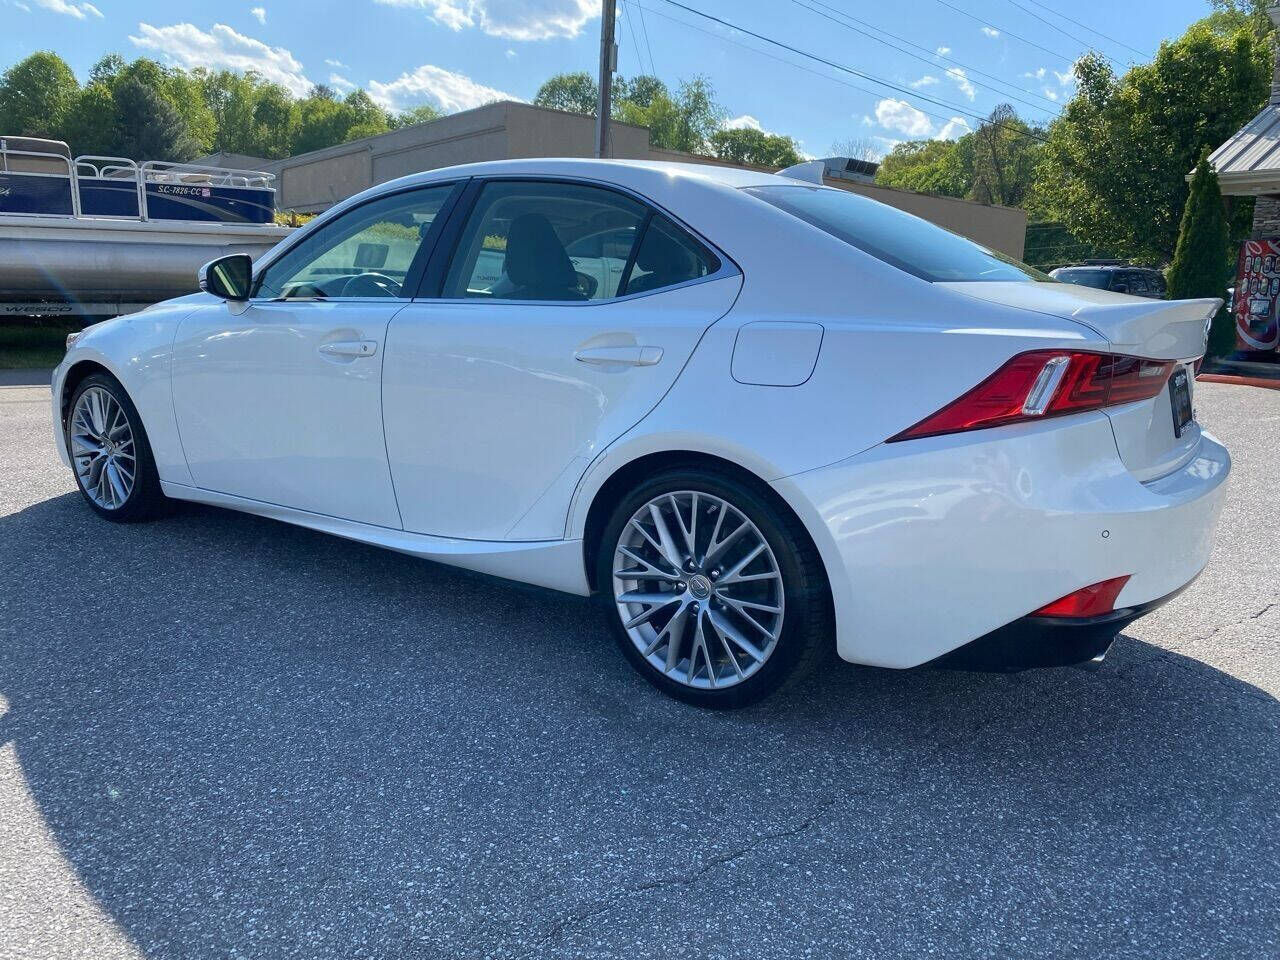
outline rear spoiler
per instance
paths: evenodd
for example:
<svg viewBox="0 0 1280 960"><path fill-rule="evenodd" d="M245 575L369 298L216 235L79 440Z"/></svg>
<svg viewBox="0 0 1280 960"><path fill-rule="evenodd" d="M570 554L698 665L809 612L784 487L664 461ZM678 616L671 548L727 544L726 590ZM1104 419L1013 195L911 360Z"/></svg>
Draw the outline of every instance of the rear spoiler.
<svg viewBox="0 0 1280 960"><path fill-rule="evenodd" d="M1083 305L1073 312L1071 318L1087 326L1107 339L1115 352L1154 359L1171 360L1185 360L1202 356L1205 351L1209 324L1225 301L1218 298Z"/></svg>

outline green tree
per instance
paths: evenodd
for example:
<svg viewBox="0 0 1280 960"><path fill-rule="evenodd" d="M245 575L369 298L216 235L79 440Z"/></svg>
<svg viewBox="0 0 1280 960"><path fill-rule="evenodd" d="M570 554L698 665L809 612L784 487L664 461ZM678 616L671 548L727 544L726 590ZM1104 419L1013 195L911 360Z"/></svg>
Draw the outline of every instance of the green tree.
<svg viewBox="0 0 1280 960"><path fill-rule="evenodd" d="M766 133L752 128L718 130L710 136L710 145L716 157L736 163L773 167L787 167L802 161L795 141L790 137Z"/></svg>
<svg viewBox="0 0 1280 960"><path fill-rule="evenodd" d="M576 72L553 75L541 85L533 101L534 105L560 110L595 115L598 99L598 86L587 72Z"/></svg>
<svg viewBox="0 0 1280 960"><path fill-rule="evenodd" d="M111 53L103 56L90 68L89 79L90 85L97 84L111 84L127 65L125 60L119 53Z"/></svg>
<svg viewBox="0 0 1280 960"><path fill-rule="evenodd" d="M121 155L142 161L155 160L187 162L199 154L199 144L192 139L182 115L153 88L137 78L128 78L119 82L113 90L117 113L115 141Z"/></svg>
<svg viewBox="0 0 1280 960"><path fill-rule="evenodd" d="M1041 143L1038 137L1043 135L1018 117L1010 104L1000 104L974 132L957 141L957 151L971 151L972 181L968 196L980 202L1019 207L1024 205L1031 190Z"/></svg>
<svg viewBox="0 0 1280 960"><path fill-rule="evenodd" d="M423 104L405 111L393 118L393 126L402 127L433 121L443 116L442 112L430 104Z"/></svg>
<svg viewBox="0 0 1280 960"><path fill-rule="evenodd" d="M60 57L49 51L40 51L25 58L0 75L0 130L7 134L57 138L78 91L78 84L72 70Z"/></svg>
<svg viewBox="0 0 1280 960"><path fill-rule="evenodd" d="M249 155L277 159L289 156L298 119L298 111L293 99L285 87L272 83L264 83L259 86L253 109L253 148Z"/></svg>
<svg viewBox="0 0 1280 960"><path fill-rule="evenodd" d="M1164 263L1174 255L1180 214L1189 192L1184 176L1197 162L1197 151L1202 144L1222 144L1266 103L1272 71L1272 43L1259 35L1255 22L1242 14L1225 11L1192 25L1181 38L1162 44L1154 60L1116 76L1103 58L1089 54L1076 64L1077 92L1051 127L1038 167L1034 202L1043 217L1063 222L1073 236L1140 262Z"/></svg>
<svg viewBox="0 0 1280 960"><path fill-rule="evenodd" d="M1171 299L1193 299L1207 297L1225 297L1229 267L1228 258L1228 226L1217 176L1208 162L1209 149L1205 148L1195 169L1183 213L1173 261L1168 274L1168 291ZM1235 336L1234 320L1223 308L1214 319L1210 340L1210 353L1217 356L1234 350Z"/></svg>
<svg viewBox="0 0 1280 960"><path fill-rule="evenodd" d="M875 178L877 184L890 187L955 197L968 196L973 186L972 164L966 166L964 153L955 141L933 140L899 142L880 163Z"/></svg>
<svg viewBox="0 0 1280 960"><path fill-rule="evenodd" d="M64 120L60 135L69 145L74 155L120 156L121 152L116 140L118 124L116 106L111 86L104 82L95 82L85 87L78 92Z"/></svg>
<svg viewBox="0 0 1280 960"><path fill-rule="evenodd" d="M648 104L625 99L617 102L614 116L621 121L648 127L650 132L650 144L659 148L703 154L708 150L711 136L718 130L726 112L714 101L714 91L706 77L699 76L682 83L674 97L663 88L651 87L647 90Z"/></svg>

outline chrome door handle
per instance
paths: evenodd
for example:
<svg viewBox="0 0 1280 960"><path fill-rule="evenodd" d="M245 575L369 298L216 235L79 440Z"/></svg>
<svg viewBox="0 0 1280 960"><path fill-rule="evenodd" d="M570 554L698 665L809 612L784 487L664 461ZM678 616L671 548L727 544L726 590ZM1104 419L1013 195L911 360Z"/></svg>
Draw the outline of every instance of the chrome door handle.
<svg viewBox="0 0 1280 960"><path fill-rule="evenodd" d="M377 340L352 340L326 343L318 348L320 353L327 356L356 358L373 356L377 350Z"/></svg>
<svg viewBox="0 0 1280 960"><path fill-rule="evenodd" d="M655 346L617 346L579 349L573 356L580 362L599 365L614 364L637 366L649 366L658 364L663 355L663 349Z"/></svg>

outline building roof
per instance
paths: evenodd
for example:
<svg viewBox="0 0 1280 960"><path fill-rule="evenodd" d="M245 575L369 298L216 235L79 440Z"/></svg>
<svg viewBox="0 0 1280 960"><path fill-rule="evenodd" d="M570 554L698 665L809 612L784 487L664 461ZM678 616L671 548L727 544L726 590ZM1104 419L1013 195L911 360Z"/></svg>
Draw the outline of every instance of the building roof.
<svg viewBox="0 0 1280 960"><path fill-rule="evenodd" d="M1223 194L1250 195L1260 193L1280 193L1280 104L1269 104L1247 124L1212 153L1209 159L1218 176Z"/></svg>

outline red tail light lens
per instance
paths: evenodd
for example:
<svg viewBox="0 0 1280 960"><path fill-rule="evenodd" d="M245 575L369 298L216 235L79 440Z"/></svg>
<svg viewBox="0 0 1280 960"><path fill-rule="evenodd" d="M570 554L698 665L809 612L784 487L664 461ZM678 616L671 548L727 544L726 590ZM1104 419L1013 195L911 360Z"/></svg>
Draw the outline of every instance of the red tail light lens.
<svg viewBox="0 0 1280 960"><path fill-rule="evenodd" d="M1088 618L1112 612L1115 608L1116 599L1131 576L1125 575L1082 588L1055 601L1033 612L1031 616L1074 618Z"/></svg>
<svg viewBox="0 0 1280 960"><path fill-rule="evenodd" d="M890 438L889 442L967 431L1079 412L1151 398L1163 389L1176 363L1092 352L1032 351L1017 355L973 389L910 428Z"/></svg>

